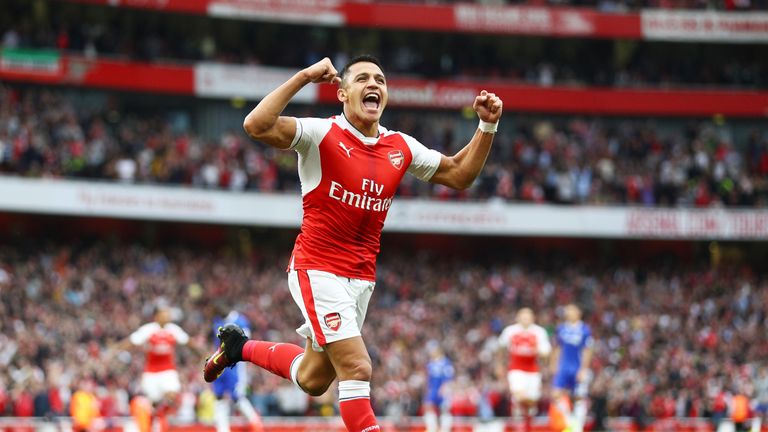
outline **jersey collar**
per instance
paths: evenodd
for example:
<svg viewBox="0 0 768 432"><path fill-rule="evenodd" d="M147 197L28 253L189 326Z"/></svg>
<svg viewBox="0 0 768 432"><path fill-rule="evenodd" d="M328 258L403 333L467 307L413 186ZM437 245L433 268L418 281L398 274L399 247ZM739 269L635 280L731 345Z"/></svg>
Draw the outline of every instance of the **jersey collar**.
<svg viewBox="0 0 768 432"><path fill-rule="evenodd" d="M384 127L379 124L378 127L378 137L367 137L362 133L353 125L349 121L346 117L343 112L338 117L340 126L348 130L356 137L366 145L375 145L382 136L389 131Z"/></svg>

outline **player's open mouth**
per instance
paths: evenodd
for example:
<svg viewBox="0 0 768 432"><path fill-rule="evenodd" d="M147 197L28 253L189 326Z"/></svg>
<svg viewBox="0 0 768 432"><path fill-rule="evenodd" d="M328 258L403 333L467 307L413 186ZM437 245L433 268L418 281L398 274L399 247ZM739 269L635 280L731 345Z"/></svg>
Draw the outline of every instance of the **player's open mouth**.
<svg viewBox="0 0 768 432"><path fill-rule="evenodd" d="M376 93L366 93L363 98L363 106L368 110L378 111L380 104L380 96Z"/></svg>

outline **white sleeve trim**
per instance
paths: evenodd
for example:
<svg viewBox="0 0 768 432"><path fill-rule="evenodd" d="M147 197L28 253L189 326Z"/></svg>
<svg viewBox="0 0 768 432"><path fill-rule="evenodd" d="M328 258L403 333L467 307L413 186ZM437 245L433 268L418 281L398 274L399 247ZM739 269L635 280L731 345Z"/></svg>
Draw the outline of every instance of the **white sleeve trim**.
<svg viewBox="0 0 768 432"><path fill-rule="evenodd" d="M303 134L303 127L301 122L299 118L295 118L296 124L296 131L290 146L289 145L289 149L294 149L299 142Z"/></svg>
<svg viewBox="0 0 768 432"><path fill-rule="evenodd" d="M414 138L406 134L400 133L408 145L412 155L412 160L407 172L424 181L429 181L438 169L443 155L439 152L428 148Z"/></svg>

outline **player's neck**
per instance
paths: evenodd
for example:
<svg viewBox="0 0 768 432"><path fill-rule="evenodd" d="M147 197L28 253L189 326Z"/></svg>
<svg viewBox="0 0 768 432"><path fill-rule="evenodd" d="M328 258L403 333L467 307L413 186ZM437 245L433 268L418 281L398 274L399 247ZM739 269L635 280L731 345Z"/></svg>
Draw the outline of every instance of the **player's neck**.
<svg viewBox="0 0 768 432"><path fill-rule="evenodd" d="M349 123L359 132L364 136L367 137L377 138L379 135L379 125L378 121L371 123L365 122L358 117L353 114L350 114L345 111L343 114Z"/></svg>

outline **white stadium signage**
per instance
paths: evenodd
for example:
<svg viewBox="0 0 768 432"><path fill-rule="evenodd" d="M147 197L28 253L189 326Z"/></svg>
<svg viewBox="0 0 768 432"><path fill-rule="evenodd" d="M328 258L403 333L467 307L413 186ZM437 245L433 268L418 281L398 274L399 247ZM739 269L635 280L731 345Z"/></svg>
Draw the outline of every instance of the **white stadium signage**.
<svg viewBox="0 0 768 432"><path fill-rule="evenodd" d="M394 198L384 231L465 235L538 236L608 238L710 239L768 240L768 210L687 209L646 209L627 207L562 206L527 204L514 204L492 201L482 203L440 202L427 200ZM301 221L301 203L298 194L273 194L249 192L214 191L185 188L7 177L0 177L0 211L85 216L98 216L131 219L177 221L292 228L298 228Z"/></svg>

